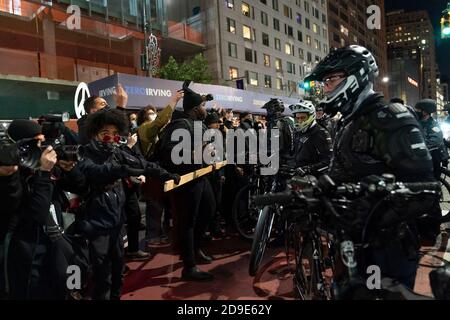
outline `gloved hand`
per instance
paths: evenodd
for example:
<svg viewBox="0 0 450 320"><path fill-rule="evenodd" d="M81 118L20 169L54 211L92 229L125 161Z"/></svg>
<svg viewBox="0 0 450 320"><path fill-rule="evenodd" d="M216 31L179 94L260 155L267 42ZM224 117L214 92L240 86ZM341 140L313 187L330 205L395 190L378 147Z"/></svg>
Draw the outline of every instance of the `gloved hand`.
<svg viewBox="0 0 450 320"><path fill-rule="evenodd" d="M161 176L162 180L166 181L173 180L176 185L178 185L181 179L181 177L177 174L166 173Z"/></svg>

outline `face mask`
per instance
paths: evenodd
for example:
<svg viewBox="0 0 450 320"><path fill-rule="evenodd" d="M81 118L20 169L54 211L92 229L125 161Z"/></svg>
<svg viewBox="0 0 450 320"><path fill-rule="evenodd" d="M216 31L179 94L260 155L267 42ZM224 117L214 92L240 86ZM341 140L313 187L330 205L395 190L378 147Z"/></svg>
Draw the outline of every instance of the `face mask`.
<svg viewBox="0 0 450 320"><path fill-rule="evenodd" d="M157 117L157 115L156 114L153 114L149 115L148 119L149 117L149 120L154 121Z"/></svg>
<svg viewBox="0 0 450 320"><path fill-rule="evenodd" d="M131 122L132 127L137 127L137 121L134 120L132 121Z"/></svg>
<svg viewBox="0 0 450 320"><path fill-rule="evenodd" d="M94 140L93 143L96 149L103 152L108 153L113 153L116 147L114 143L110 143L102 141Z"/></svg>

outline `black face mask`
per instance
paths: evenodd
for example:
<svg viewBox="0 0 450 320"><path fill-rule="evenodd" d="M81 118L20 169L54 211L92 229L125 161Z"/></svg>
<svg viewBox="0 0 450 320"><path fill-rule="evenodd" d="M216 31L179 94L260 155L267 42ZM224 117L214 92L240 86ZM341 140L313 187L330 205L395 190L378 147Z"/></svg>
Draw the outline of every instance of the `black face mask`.
<svg viewBox="0 0 450 320"><path fill-rule="evenodd" d="M117 146L113 143L110 143L94 140L93 139L92 143L96 150L106 153L113 153L116 147Z"/></svg>

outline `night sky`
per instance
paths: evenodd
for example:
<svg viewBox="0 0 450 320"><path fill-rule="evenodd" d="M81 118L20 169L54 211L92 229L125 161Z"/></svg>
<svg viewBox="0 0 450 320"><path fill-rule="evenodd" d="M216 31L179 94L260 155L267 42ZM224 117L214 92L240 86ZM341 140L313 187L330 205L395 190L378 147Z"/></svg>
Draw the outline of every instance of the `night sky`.
<svg viewBox="0 0 450 320"><path fill-rule="evenodd" d="M450 39L442 40L440 34L441 29L440 26L440 20L442 11L447 8L447 2L450 2L450 0L426 0L428 1L420 0L385 0L386 12L402 9L406 11L427 10L435 31L436 49L437 60L441 74L450 77Z"/></svg>

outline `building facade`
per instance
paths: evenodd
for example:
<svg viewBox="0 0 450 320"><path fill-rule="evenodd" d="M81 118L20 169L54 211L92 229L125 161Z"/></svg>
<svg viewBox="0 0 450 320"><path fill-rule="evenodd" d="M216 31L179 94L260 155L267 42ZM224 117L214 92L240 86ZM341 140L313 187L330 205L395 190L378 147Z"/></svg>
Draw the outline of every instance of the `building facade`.
<svg viewBox="0 0 450 320"><path fill-rule="evenodd" d="M215 82L223 85L236 86L236 79L244 79L245 89L275 95L293 97L300 97L304 92L299 88L299 84L307 73L329 52L328 34L327 5L325 0L224 0L202 1L206 6L205 49L204 53L214 74Z"/></svg>
<svg viewBox="0 0 450 320"><path fill-rule="evenodd" d="M16 113L18 106L29 105L29 114L34 116L39 115L41 105L55 105L54 111L73 111L75 89L79 82L90 82L117 73L123 73L137 75L147 75L142 69L141 56L152 32L157 38L162 51L161 62L171 54L183 57L191 55L204 49L202 30L197 31L195 23L202 14L190 15L190 20L180 15L168 15L166 0L51 0L45 1L7 0L0 2L0 62L0 99L0 103L11 107L0 109L0 117L16 116L24 113Z"/></svg>
<svg viewBox="0 0 450 320"><path fill-rule="evenodd" d="M414 106L420 99L420 63L419 50L406 51L401 49L394 49L388 52L388 72L390 80L389 81L389 94L391 98L401 98L407 105Z"/></svg>
<svg viewBox="0 0 450 320"><path fill-rule="evenodd" d="M387 60L387 52L385 26L385 13L384 0L328 0L329 34L330 47L335 48L356 44L366 47L374 54L380 70L379 76L375 84L375 90L383 92L386 97L389 95L387 83L389 79ZM379 28L369 29L368 24L369 17L367 13L368 8L374 5L379 8L380 18L380 23Z"/></svg>
<svg viewBox="0 0 450 320"><path fill-rule="evenodd" d="M388 51L404 51L406 55L411 55L416 56L419 61L419 71L420 99L427 98L436 100L437 84L436 60L434 34L433 26L426 11L405 12L402 10L393 12L387 14L387 35Z"/></svg>

